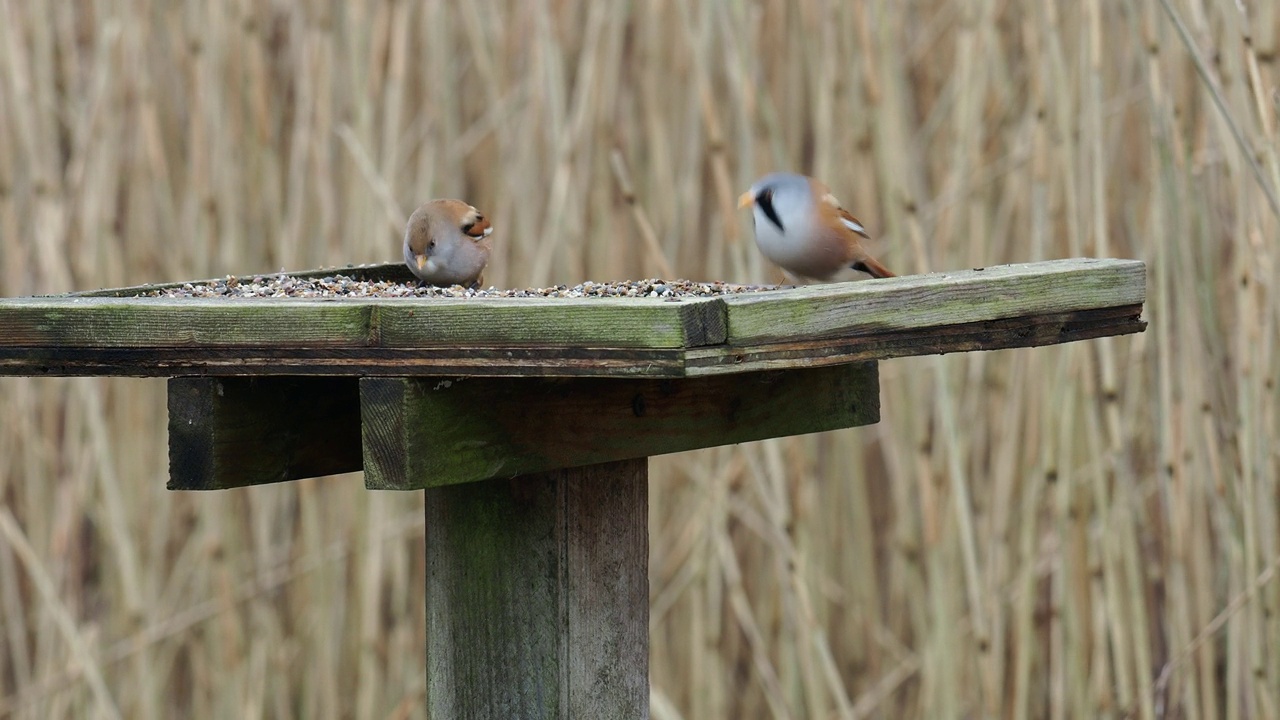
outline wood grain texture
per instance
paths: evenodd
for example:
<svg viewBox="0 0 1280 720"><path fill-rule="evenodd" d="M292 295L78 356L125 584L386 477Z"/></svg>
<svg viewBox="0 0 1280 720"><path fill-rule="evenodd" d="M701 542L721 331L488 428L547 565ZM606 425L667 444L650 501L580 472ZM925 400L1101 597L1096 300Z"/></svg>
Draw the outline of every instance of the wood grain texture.
<svg viewBox="0 0 1280 720"><path fill-rule="evenodd" d="M412 298L133 298L60 296L60 297L0 299L0 317L8 332L0 340L0 347L59 348L213 349L231 347L286 348L426 348L459 346L530 347L686 348L725 341L727 314L720 298L695 298L673 303L656 298L472 298L468 299Z"/></svg>
<svg viewBox="0 0 1280 720"><path fill-rule="evenodd" d="M241 376L300 375L388 376L441 375L447 376L678 377L685 376L685 351L681 349L544 347L485 347L467 346L424 348L274 347L246 348L172 347L126 348L0 347L0 375L55 376L108 375L142 377L170 377L178 375Z"/></svg>
<svg viewBox="0 0 1280 720"><path fill-rule="evenodd" d="M743 294L724 298L729 310L729 345L738 345L868 334L951 325L1142 304L1145 297L1145 264L1137 260L1079 259L1007 265L974 270L906 276L881 280L809 286L778 293Z"/></svg>
<svg viewBox="0 0 1280 720"><path fill-rule="evenodd" d="M726 312L721 298L683 300L675 303L656 298L482 298L457 301L410 298L376 303L376 345L389 348L410 348L465 345L515 346L567 346L623 348L684 348L724 342L726 335Z"/></svg>
<svg viewBox="0 0 1280 720"><path fill-rule="evenodd" d="M357 379L337 377L225 378L178 377L168 381L170 479L168 487L173 490L213 490L276 482L361 470L362 461Z"/></svg>
<svg viewBox="0 0 1280 720"><path fill-rule="evenodd" d="M637 459L480 483L433 488L426 492L427 702L432 718L607 718L623 720L648 717L647 460Z"/></svg>
<svg viewBox="0 0 1280 720"><path fill-rule="evenodd" d="M879 416L878 374L874 362L677 380L490 378L363 378L360 382L366 484L372 489L411 489L508 477L540 471L876 423Z"/></svg>
<svg viewBox="0 0 1280 720"><path fill-rule="evenodd" d="M289 299L238 300L224 299L121 298L64 297L0 299L0 316L5 328L0 347L25 346L34 348L85 347L108 348L198 348L264 346L305 347L360 347L368 344L371 306L344 302Z"/></svg>
<svg viewBox="0 0 1280 720"><path fill-rule="evenodd" d="M1142 332L1148 323L1140 319L1142 305L1031 316L979 322L884 331L841 337L740 345L725 345L693 349L687 353L686 374L693 377L792 367L799 361L814 366L932 354L942 354L1042 346Z"/></svg>

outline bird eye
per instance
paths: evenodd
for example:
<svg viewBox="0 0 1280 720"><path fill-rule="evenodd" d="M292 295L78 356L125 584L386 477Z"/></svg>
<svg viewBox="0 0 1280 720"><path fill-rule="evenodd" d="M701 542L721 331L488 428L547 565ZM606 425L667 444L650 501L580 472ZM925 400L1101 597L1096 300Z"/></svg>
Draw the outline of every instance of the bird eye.
<svg viewBox="0 0 1280 720"><path fill-rule="evenodd" d="M431 239L428 243L428 247L429 249L433 249L435 247L436 243L435 239Z"/></svg>

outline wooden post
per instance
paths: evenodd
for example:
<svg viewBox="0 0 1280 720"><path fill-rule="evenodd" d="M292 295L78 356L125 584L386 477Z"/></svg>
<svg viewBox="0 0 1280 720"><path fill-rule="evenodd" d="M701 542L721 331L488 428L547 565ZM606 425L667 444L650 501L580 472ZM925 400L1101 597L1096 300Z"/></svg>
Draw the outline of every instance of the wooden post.
<svg viewBox="0 0 1280 720"><path fill-rule="evenodd" d="M607 718L623 720L648 717L647 459L636 459L548 472L514 478L427 488L426 492L427 614L427 693L430 718Z"/></svg>

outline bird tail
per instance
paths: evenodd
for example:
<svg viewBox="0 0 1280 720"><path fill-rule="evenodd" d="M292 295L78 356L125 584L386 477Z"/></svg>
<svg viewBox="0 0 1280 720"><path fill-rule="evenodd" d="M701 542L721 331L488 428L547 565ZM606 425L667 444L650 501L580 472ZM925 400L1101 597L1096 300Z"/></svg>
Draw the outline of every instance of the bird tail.
<svg viewBox="0 0 1280 720"><path fill-rule="evenodd" d="M890 278L897 276L889 270L883 265L869 255L865 255L852 262L851 268L868 274L875 278Z"/></svg>

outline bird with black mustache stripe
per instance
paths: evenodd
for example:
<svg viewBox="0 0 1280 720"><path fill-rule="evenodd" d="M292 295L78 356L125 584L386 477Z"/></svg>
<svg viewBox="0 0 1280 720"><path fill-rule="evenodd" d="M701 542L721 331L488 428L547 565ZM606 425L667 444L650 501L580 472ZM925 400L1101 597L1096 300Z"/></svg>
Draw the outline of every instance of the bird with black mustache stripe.
<svg viewBox="0 0 1280 720"><path fill-rule="evenodd" d="M814 178L792 173L772 173L760 178L739 200L739 207L752 207L756 243L763 254L790 274L805 279L828 281L845 268L851 268L878 278L896 277L893 273L865 251L859 238L870 238L862 222L842 208L827 186Z"/></svg>

